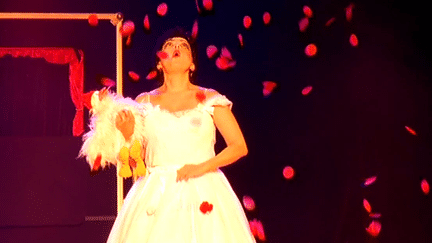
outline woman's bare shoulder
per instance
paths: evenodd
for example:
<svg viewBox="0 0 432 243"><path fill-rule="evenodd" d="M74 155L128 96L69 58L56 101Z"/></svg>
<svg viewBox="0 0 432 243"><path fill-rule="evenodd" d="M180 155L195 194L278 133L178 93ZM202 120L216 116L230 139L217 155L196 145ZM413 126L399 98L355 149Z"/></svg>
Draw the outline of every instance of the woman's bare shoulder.
<svg viewBox="0 0 432 243"><path fill-rule="evenodd" d="M199 87L199 90L203 91L205 93L206 97L206 99L209 99L213 97L214 96L219 94L219 92L214 89L211 88Z"/></svg>
<svg viewBox="0 0 432 243"><path fill-rule="evenodd" d="M136 101L140 103L147 101L148 102L151 96L154 96L158 94L158 90L156 89L154 89L154 90L146 92L144 92L140 94L136 97Z"/></svg>

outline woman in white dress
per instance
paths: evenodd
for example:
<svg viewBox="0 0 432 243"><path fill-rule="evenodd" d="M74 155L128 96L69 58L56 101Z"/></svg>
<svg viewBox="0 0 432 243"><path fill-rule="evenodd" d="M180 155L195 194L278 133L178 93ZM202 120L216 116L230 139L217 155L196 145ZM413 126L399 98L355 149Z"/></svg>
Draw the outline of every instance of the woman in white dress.
<svg viewBox="0 0 432 243"><path fill-rule="evenodd" d="M214 90L200 87L191 83L190 77L196 68L190 42L186 36L177 33L174 37L168 38L164 43L161 49L164 53L158 61L157 68L163 75L163 84L155 90L140 94L135 100L143 106L144 136L143 152L148 174L138 179L129 191L122 208L113 226L108 239L109 243L242 243L255 242L242 207L226 178L219 168L235 162L247 154L247 146L238 124L231 110L232 102ZM115 125L122 133L126 141L130 141L134 129L135 119L131 111L121 111L116 118ZM214 149L216 127L226 142L226 148L216 155Z"/></svg>

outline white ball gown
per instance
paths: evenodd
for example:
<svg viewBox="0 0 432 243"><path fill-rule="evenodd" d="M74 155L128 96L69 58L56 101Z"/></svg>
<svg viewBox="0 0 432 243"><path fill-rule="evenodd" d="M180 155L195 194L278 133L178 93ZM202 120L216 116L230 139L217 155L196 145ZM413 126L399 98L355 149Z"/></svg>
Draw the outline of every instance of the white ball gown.
<svg viewBox="0 0 432 243"><path fill-rule="evenodd" d="M240 202L222 171L218 170L187 181L176 182L177 170L185 164L197 164L205 161L216 155L214 149L216 130L212 117L215 104L232 107L232 102L222 95L217 94L192 109L172 113L155 106L148 101L144 101L142 105L144 116L145 158L148 174L138 179L127 194L123 206L116 219L109 236L108 243L245 243L256 242L250 230L249 224ZM208 211L202 210L203 202L207 202Z"/></svg>

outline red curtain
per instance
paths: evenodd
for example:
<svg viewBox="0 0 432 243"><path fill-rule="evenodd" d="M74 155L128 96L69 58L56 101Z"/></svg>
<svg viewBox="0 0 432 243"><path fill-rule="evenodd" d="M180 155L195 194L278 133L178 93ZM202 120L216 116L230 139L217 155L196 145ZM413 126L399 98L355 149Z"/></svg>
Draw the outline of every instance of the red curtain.
<svg viewBox="0 0 432 243"><path fill-rule="evenodd" d="M83 98L84 96L83 92L84 66L83 67L84 59L84 55L82 50L78 50L80 56L79 60L78 58L73 48L0 48L0 59L6 55L10 55L13 57L20 57L43 58L48 62L56 64L69 64L69 85L71 98L76 108L75 116L73 122L73 136L80 136L84 131L84 114L83 110L84 104Z"/></svg>

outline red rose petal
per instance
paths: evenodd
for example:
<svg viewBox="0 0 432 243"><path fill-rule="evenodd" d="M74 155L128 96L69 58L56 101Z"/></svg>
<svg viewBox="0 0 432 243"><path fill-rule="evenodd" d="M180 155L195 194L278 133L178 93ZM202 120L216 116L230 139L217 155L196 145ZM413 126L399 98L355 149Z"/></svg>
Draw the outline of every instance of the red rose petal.
<svg viewBox="0 0 432 243"><path fill-rule="evenodd" d="M125 46L131 46L132 40L132 36L130 35L126 37L128 38L127 39L125 44L127 45Z"/></svg>
<svg viewBox="0 0 432 243"><path fill-rule="evenodd" d="M375 218L376 219L381 218L381 214L379 213L370 213L369 216L371 218Z"/></svg>
<svg viewBox="0 0 432 243"><path fill-rule="evenodd" d="M253 236L257 236L258 235L257 232L257 221L258 220L254 219L250 221L249 220L249 225Z"/></svg>
<svg viewBox="0 0 432 243"><path fill-rule="evenodd" d="M206 53L209 59L213 58L217 53L218 51L217 47L213 45L209 45L206 50Z"/></svg>
<svg viewBox="0 0 432 243"><path fill-rule="evenodd" d="M302 95L306 96L307 95L312 91L313 87L312 86L308 86L302 89Z"/></svg>
<svg viewBox="0 0 432 243"><path fill-rule="evenodd" d="M144 18L144 22L143 20L145 30L148 30L146 31L150 30L150 24L148 15L146 14Z"/></svg>
<svg viewBox="0 0 432 243"><path fill-rule="evenodd" d="M310 7L306 5L303 7L303 11L306 16L306 17L311 18L313 15L313 13Z"/></svg>
<svg viewBox="0 0 432 243"><path fill-rule="evenodd" d="M93 165L92 170L92 171L96 171L100 168L101 164L101 155L99 154L96 158Z"/></svg>
<svg viewBox="0 0 432 243"><path fill-rule="evenodd" d="M224 58L232 59L232 56L230 52L226 47L222 47L221 50L221 57L226 57Z"/></svg>
<svg viewBox="0 0 432 243"><path fill-rule="evenodd" d="M198 34L198 20L195 20L192 28L191 38L196 39L196 38Z"/></svg>
<svg viewBox="0 0 432 243"><path fill-rule="evenodd" d="M150 71L148 75L146 77L147 81L148 80L154 79L157 75L157 71L153 70L151 71Z"/></svg>
<svg viewBox="0 0 432 243"><path fill-rule="evenodd" d="M226 58L222 57L218 57L216 60L216 65L219 69L224 70L228 69L228 64L229 60Z"/></svg>
<svg viewBox="0 0 432 243"><path fill-rule="evenodd" d="M166 52L162 51L159 51L158 50L157 55L160 59L164 59L168 58L168 54Z"/></svg>
<svg viewBox="0 0 432 243"><path fill-rule="evenodd" d="M165 16L167 12L168 8L167 4L166 3L162 3L158 5L157 10L157 14L162 17L163 16Z"/></svg>
<svg viewBox="0 0 432 243"><path fill-rule="evenodd" d="M326 27L330 26L336 19L337 18L333 17L329 19L325 24Z"/></svg>
<svg viewBox="0 0 432 243"><path fill-rule="evenodd" d="M249 16L245 16L243 19L243 24L246 29L249 29L251 27L252 21L251 17Z"/></svg>
<svg viewBox="0 0 432 243"><path fill-rule="evenodd" d="M200 211L205 214L208 212L211 212L213 208L213 205L208 203L209 202L205 201L201 203L200 207Z"/></svg>
<svg viewBox="0 0 432 243"><path fill-rule="evenodd" d="M289 180L290 179L292 179L295 173L293 168L290 166L286 166L283 170L283 175L285 178Z"/></svg>
<svg viewBox="0 0 432 243"><path fill-rule="evenodd" d="M121 33L123 37L128 36L129 36L134 32L135 28L135 26L133 22L129 20L127 21L125 21L122 26L120 30Z"/></svg>
<svg viewBox="0 0 432 243"><path fill-rule="evenodd" d="M350 37L349 41L351 45L355 47L358 46L358 39L356 35L355 34L351 34Z"/></svg>
<svg viewBox="0 0 432 243"><path fill-rule="evenodd" d="M379 221L373 220L370 224L366 230L371 236L375 237L379 235L381 228L381 223Z"/></svg>
<svg viewBox="0 0 432 243"><path fill-rule="evenodd" d="M425 179L424 178L421 182L421 188L424 194L427 195L428 195L430 189L428 181Z"/></svg>
<svg viewBox="0 0 432 243"><path fill-rule="evenodd" d="M301 32L305 32L305 31L307 28L309 24L309 21L307 17L305 17L301 19L298 24L299 26L300 33Z"/></svg>
<svg viewBox="0 0 432 243"><path fill-rule="evenodd" d="M238 34L238 36L240 47L242 47L243 49L244 45L243 38L242 34Z"/></svg>
<svg viewBox="0 0 432 243"><path fill-rule="evenodd" d="M306 46L305 50L305 54L310 57L315 56L317 52L317 48L315 44L310 44Z"/></svg>
<svg viewBox="0 0 432 243"><path fill-rule="evenodd" d="M111 87L116 85L116 82L113 80L106 77L102 77L101 80L102 85L106 86L107 87Z"/></svg>
<svg viewBox="0 0 432 243"><path fill-rule="evenodd" d="M132 71L129 71L128 74L130 78L134 81L138 81L140 78L140 76L136 73Z"/></svg>
<svg viewBox="0 0 432 243"><path fill-rule="evenodd" d="M264 12L263 17L263 21L265 25L269 25L271 20L271 16L269 12Z"/></svg>
<svg viewBox="0 0 432 243"><path fill-rule="evenodd" d="M417 133L411 128L407 126L405 126L406 130L412 134L413 135L417 135Z"/></svg>
<svg viewBox="0 0 432 243"><path fill-rule="evenodd" d="M196 93L196 98L200 103L204 101L206 98L206 96L204 92L202 91L200 91Z"/></svg>
<svg viewBox="0 0 432 243"><path fill-rule="evenodd" d="M352 11L354 7L354 4L352 3L350 4L349 5L349 6L345 8L345 13L347 21L351 21L352 17Z"/></svg>
<svg viewBox="0 0 432 243"><path fill-rule="evenodd" d="M233 60L229 60L228 64L227 65L230 70L232 68L235 67L236 63L237 62Z"/></svg>
<svg viewBox="0 0 432 243"><path fill-rule="evenodd" d="M365 209L369 214L372 210L370 203L365 199L363 199L363 205Z"/></svg>
<svg viewBox="0 0 432 243"><path fill-rule="evenodd" d="M266 240L266 238L262 222L258 220L256 224L257 236L259 240L264 241Z"/></svg>
<svg viewBox="0 0 432 243"><path fill-rule="evenodd" d="M197 9L198 13L201 13L201 10L198 4L198 0L195 0L195 2Z"/></svg>
<svg viewBox="0 0 432 243"><path fill-rule="evenodd" d="M213 3L212 0L203 0L203 4L204 8L208 11L211 11L213 7Z"/></svg>
<svg viewBox="0 0 432 243"><path fill-rule="evenodd" d="M89 25L93 27L97 26L98 24L98 18L96 14L91 14L90 16L89 14L88 21Z"/></svg>
<svg viewBox="0 0 432 243"><path fill-rule="evenodd" d="M276 87L277 85L277 83L272 81L264 81L262 82L263 86L263 95L266 97L270 95Z"/></svg>
<svg viewBox="0 0 432 243"><path fill-rule="evenodd" d="M376 181L377 177L376 176L372 176L372 177L367 178L363 184L364 186L368 186L372 184Z"/></svg>
<svg viewBox="0 0 432 243"><path fill-rule="evenodd" d="M244 206L247 210L251 211L255 209L255 203L253 199L249 196L245 195L244 197L243 195L242 201Z"/></svg>

